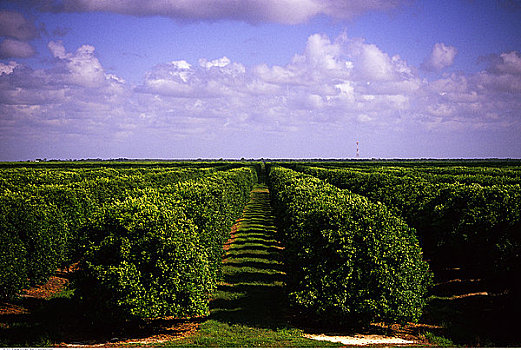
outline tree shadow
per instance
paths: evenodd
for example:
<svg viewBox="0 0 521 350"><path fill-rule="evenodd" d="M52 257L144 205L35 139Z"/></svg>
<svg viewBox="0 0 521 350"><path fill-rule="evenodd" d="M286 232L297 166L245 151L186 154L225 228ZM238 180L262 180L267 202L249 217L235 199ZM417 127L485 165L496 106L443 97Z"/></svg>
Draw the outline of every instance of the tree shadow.
<svg viewBox="0 0 521 350"><path fill-rule="evenodd" d="M272 273L254 272L241 272L241 273L230 275L226 277L226 282L231 284L242 283L270 284L274 284L276 282L284 282L284 276L283 272ZM252 266L243 265L249 268L252 268Z"/></svg>
<svg viewBox="0 0 521 350"><path fill-rule="evenodd" d="M263 230L258 231L263 234L253 234L249 233L251 231L249 231L247 236L238 237L235 242L247 241L254 240L271 241L275 241L276 243L276 239L272 237L274 236L273 235L265 233L267 231Z"/></svg>
<svg viewBox="0 0 521 350"><path fill-rule="evenodd" d="M487 291L487 286L477 273L462 267L446 266L439 266L434 270L435 286L431 291L432 295L421 319L421 323L444 325L434 333L451 339L456 345L461 345L473 347L508 347L521 345L521 334L518 330L520 306L520 301L507 293L493 293Z"/></svg>
<svg viewBox="0 0 521 350"><path fill-rule="evenodd" d="M259 251L259 253L264 254L264 252L269 253L276 253L280 252L280 247L274 247L268 243L269 244L251 244L247 243L247 245L243 247L239 247L235 246L228 249L228 253L235 255L235 252L239 252L245 251L245 250L249 252L254 251Z"/></svg>
<svg viewBox="0 0 521 350"><path fill-rule="evenodd" d="M226 255L226 258L235 259L233 260L246 259L266 259L271 260L277 257L279 253L278 252L266 253L268 252L265 253L261 251L256 252L252 252L245 250L245 252L239 251L234 251L232 252L233 254ZM225 264L223 265L226 265L226 261Z"/></svg>
<svg viewBox="0 0 521 350"><path fill-rule="evenodd" d="M226 263L228 266L237 267L246 267L260 269L280 269L283 267L280 263L276 262L272 262L254 261L250 262L236 261L230 261Z"/></svg>
<svg viewBox="0 0 521 350"><path fill-rule="evenodd" d="M250 244L250 250L252 246L253 245L260 245L269 246L277 242L272 238L251 238L251 236L250 236L234 240L235 245Z"/></svg>
<svg viewBox="0 0 521 350"><path fill-rule="evenodd" d="M37 347L64 346L68 344L81 345L97 345L130 340L137 340L161 334L172 337L182 334L187 328L196 326L195 320L162 318L152 319L137 319L117 322L105 319L99 315L95 315L90 307L77 298L65 297L58 297L50 299L21 298L10 303L2 305L2 308L17 308L26 312L0 314L0 325L7 325L0 327L0 347Z"/></svg>

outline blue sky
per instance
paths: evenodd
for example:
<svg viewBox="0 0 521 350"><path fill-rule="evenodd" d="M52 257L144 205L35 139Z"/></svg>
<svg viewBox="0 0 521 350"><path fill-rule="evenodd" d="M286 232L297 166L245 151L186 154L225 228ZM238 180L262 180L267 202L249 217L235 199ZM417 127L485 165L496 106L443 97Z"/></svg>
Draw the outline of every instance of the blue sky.
<svg viewBox="0 0 521 350"><path fill-rule="evenodd" d="M0 160L107 158L308 158L353 158L359 140L361 157L373 158L521 158L521 0L480 1L464 0L440 1L240 0L208 0L145 2L130 0L107 1L87 0L25 1L5 1L0 4Z"/></svg>

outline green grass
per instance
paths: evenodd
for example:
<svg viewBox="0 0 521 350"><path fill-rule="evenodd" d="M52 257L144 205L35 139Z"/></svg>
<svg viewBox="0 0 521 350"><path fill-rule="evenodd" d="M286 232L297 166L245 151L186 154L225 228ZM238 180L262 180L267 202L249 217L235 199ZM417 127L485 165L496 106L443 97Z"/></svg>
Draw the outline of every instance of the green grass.
<svg viewBox="0 0 521 350"><path fill-rule="evenodd" d="M276 233L267 190L264 185L258 185L252 192L251 200L246 206L236 234L236 238L226 253L223 269L223 281L219 286L211 303L211 312L207 320L201 324L198 331L186 338L169 342L149 345L157 347L336 347L342 344L312 340L302 337L302 331L290 326L287 317L288 312L284 289L285 275L281 259L282 248L275 238Z"/></svg>
<svg viewBox="0 0 521 350"><path fill-rule="evenodd" d="M455 345L450 339L444 338L446 337L436 335L431 332L427 332L424 334L425 338L429 341L429 343L433 344L437 347L455 347Z"/></svg>
<svg viewBox="0 0 521 350"><path fill-rule="evenodd" d="M269 329L269 328L249 326L245 324L235 323L227 323L211 319L202 324L198 332L194 335L176 342L172 342L163 344L153 344L153 346L186 347L322 347L339 346L334 343L316 341L302 337L299 330L292 328Z"/></svg>

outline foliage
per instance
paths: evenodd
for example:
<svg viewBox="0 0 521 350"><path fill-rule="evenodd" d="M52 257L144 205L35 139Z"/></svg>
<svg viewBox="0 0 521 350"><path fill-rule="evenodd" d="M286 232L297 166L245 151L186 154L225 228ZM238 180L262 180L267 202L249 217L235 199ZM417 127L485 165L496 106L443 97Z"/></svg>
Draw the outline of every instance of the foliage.
<svg viewBox="0 0 521 350"><path fill-rule="evenodd" d="M166 187L160 190L150 188L142 191L135 191L134 196L105 207L103 211L88 227L87 236L91 238L91 247L86 253L78 283L78 293L107 317L114 319L124 319L134 317L182 316L207 314L209 309L209 297L216 287L220 271L223 243L227 239L231 225L238 217L247 199L247 194L256 179L255 172L248 167L215 174L196 180L191 180Z"/></svg>
<svg viewBox="0 0 521 350"><path fill-rule="evenodd" d="M208 295L214 289L208 266L208 257L200 242L195 224L184 214L179 202L151 190L147 194L137 198L129 198L122 202L118 202L105 209L89 229L107 234L98 244L92 245L85 256L78 285L78 292L99 312L110 318L125 318L130 316L145 317L155 317L168 315L181 316L204 313L208 305Z"/></svg>
<svg viewBox="0 0 521 350"><path fill-rule="evenodd" d="M128 199L142 197L151 187L162 193L177 192L176 198L181 207L193 210L191 221L203 220L201 215L197 216L199 210L208 209L214 216L212 226L200 221L200 227L207 231L198 234L206 237L204 254L212 255L211 262L214 280L218 274L220 253L215 247L224 240L223 236L241 211L252 183L256 181L256 172L250 168L234 169L241 164L231 164L210 168L105 168L15 168L3 169L0 173L0 246L4 252L0 258L0 299L14 297L22 288L45 281L59 267L78 261L90 246L100 244L110 233L93 230L92 226L101 225L96 220ZM192 190L200 184L197 179L208 178L200 191L192 191L193 197L206 200L206 207L194 207L190 205L188 195L184 200L179 187L172 191L176 183L191 181ZM132 268L128 267L127 273L131 273Z"/></svg>
<svg viewBox="0 0 521 350"><path fill-rule="evenodd" d="M314 167L296 167L301 171L314 175L329 182L334 185L368 197L374 201L381 201L391 208L395 214L402 216L410 225L416 228L424 248L431 256L435 256L434 263L443 264L460 264L481 272L488 281L489 288L494 291L507 288L521 292L518 280L521 262L521 185L517 184L484 186L478 183L463 184L459 183L432 182L414 175L414 170L403 170L400 176L384 170L368 172L346 169L326 169ZM477 182L480 176L477 169L472 171ZM497 170L498 174L509 173L505 170ZM512 177L517 173L512 169Z"/></svg>
<svg viewBox="0 0 521 350"><path fill-rule="evenodd" d="M8 298L13 296L27 284L27 264L26 260L27 256L27 252L25 246L18 233L19 226L21 226L20 219L17 214L21 211L21 197L13 193L8 193L0 198L0 250L2 253L0 255L0 298Z"/></svg>
<svg viewBox="0 0 521 350"><path fill-rule="evenodd" d="M287 169L273 167L270 173L270 189L276 214L286 247L286 260L288 271L288 286L292 302L319 315L322 319L336 321L343 320L368 322L373 321L394 321L403 322L418 319L425 304L424 297L430 282L427 262L422 261L422 254L413 230L400 219L392 215L384 205L370 202L366 198L336 188L308 175L303 175Z"/></svg>
<svg viewBox="0 0 521 350"><path fill-rule="evenodd" d="M14 296L20 289L44 281L55 271L57 267L70 260L73 244L72 233L77 226L74 195L70 191L59 186L52 186L41 190L45 193L42 197L34 194L6 191L0 198L0 231L2 250L0 261L1 278L0 287L2 298L8 298ZM57 204L58 200L62 205Z"/></svg>

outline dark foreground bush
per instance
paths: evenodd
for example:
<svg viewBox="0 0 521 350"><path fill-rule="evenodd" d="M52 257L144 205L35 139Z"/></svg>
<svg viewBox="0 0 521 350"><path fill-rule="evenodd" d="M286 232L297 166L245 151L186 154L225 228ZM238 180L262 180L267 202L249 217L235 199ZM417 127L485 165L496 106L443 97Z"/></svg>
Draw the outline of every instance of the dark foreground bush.
<svg viewBox="0 0 521 350"><path fill-rule="evenodd" d="M272 199L286 248L289 297L294 304L314 313L323 320L337 322L362 322L381 321L402 322L418 320L425 305L425 297L431 279L427 263L422 260L422 253L413 230L400 219L391 215L384 205L369 202L366 198L336 188L308 175L303 175L287 169L272 168L270 176Z"/></svg>
<svg viewBox="0 0 521 350"><path fill-rule="evenodd" d="M0 298L4 299L12 297L21 289L27 285L27 266L26 257L27 255L25 246L19 235L19 230L20 224L16 220L22 207L21 196L11 193L7 193L0 197L0 294Z"/></svg>
<svg viewBox="0 0 521 350"><path fill-rule="evenodd" d="M251 168L244 167L227 171L217 171L213 169L183 169L172 171L161 169L150 169L119 171L112 169L98 169L85 173L80 170L68 171L26 170L20 169L0 173L0 299L12 298L23 288L45 281L59 268L78 261L89 247L99 247L110 244L106 241L113 232L101 228L104 215L94 214L101 208L112 208L112 203L123 203L128 197L137 198L147 192L147 188L153 188L165 194L160 201L168 202L166 193L182 203L176 206L183 208L183 214L197 224L197 238L201 240L202 254L211 255L212 280L214 284L219 274L222 244L226 240L229 229L241 212L252 185L256 180L256 172Z"/></svg>

